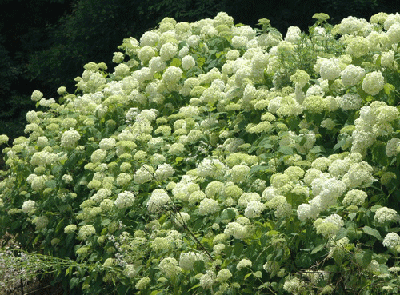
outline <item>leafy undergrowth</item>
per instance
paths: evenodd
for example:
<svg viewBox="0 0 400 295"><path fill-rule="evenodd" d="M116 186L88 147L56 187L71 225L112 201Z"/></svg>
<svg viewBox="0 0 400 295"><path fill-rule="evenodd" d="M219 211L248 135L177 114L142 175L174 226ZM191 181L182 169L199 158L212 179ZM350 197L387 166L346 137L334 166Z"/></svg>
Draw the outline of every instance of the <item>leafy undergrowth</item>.
<svg viewBox="0 0 400 295"><path fill-rule="evenodd" d="M226 13L220 13L213 19L204 19L194 23L179 23L167 17L156 29L146 32L139 40L127 38L114 55L115 69L109 73L104 63L87 63L81 77L75 78L77 89L71 94L62 85L58 90L60 97L47 99L37 90L31 95L39 109L27 113L26 137L19 137L4 151L7 169L2 172L0 208L0 234L12 233L23 250L13 249L19 269L26 269L30 275L50 273L72 294L356 294L399 293L399 201L400 153L398 44L400 40L400 15L375 14L370 21L349 17L333 27L328 24L326 14L315 14L316 23L305 33L291 26L284 37L265 19L260 20L260 30L237 24ZM5 144L9 139L3 134L0 141Z"/></svg>

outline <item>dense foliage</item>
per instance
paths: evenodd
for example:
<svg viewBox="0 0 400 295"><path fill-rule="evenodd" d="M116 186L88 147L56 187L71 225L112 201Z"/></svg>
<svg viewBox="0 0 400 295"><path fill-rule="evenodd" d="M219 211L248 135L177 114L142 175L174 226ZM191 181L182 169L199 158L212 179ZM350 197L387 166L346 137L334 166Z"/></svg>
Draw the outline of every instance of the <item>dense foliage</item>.
<svg viewBox="0 0 400 295"><path fill-rule="evenodd" d="M111 72L103 62L85 64L82 76L75 79L77 90L70 94L64 85L58 88L59 98L44 98L42 92L35 90L31 97L39 109L27 112L26 136L16 138L11 146L4 149L7 168L0 183L0 234L12 233L27 253L23 258L2 255L1 259L34 269L56 269L58 278L73 292L91 294L131 293L144 294L347 294L399 293L399 184L400 170L399 70L400 14L374 14L369 20L349 16L333 27L327 23L328 14L315 14L316 21L307 34L295 26L289 27L284 37L266 18L259 20L260 29L238 24L225 12L216 16L191 23L164 18L157 28L146 32L138 39L127 37L112 58L116 65ZM9 139L3 134L0 141L5 144Z"/></svg>

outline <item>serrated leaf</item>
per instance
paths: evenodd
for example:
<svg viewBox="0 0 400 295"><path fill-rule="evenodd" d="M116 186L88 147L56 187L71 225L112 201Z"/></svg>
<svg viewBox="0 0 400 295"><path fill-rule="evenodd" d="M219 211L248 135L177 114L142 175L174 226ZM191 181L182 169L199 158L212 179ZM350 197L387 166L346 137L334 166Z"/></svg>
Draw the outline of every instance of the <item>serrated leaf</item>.
<svg viewBox="0 0 400 295"><path fill-rule="evenodd" d="M380 241L382 240L382 238L378 230L372 228L368 226L364 226L362 229L364 233L365 233L374 237Z"/></svg>

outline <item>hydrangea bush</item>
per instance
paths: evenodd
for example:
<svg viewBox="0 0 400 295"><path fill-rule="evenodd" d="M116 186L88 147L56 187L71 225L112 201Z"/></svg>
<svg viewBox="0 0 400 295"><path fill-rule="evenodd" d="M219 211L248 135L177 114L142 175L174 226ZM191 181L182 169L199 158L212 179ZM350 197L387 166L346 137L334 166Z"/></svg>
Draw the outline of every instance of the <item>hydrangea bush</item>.
<svg viewBox="0 0 400 295"><path fill-rule="evenodd" d="M267 19L260 19L261 30L238 24L224 12L213 18L190 23L165 18L156 29L144 33L140 40L127 38L114 55L115 69L108 72L104 63L87 63L81 77L76 78L76 91L72 94L63 87L58 88L59 98L46 99L40 91L34 91L32 97L38 108L27 113L26 137L16 138L11 146L3 149L8 169L2 172L0 187L1 232L14 234L26 251L37 259L38 254L70 260L70 265L61 262L56 273L73 292L91 294L117 293L154 294L335 294L343 293L374 294L378 292L399 293L400 211L399 167L400 161L399 70L400 14L378 13L368 20L349 17L334 26L327 24L328 14L315 14L316 23L306 34L297 27L290 27L285 36L272 27ZM1 135L0 141L5 144L9 138Z"/></svg>

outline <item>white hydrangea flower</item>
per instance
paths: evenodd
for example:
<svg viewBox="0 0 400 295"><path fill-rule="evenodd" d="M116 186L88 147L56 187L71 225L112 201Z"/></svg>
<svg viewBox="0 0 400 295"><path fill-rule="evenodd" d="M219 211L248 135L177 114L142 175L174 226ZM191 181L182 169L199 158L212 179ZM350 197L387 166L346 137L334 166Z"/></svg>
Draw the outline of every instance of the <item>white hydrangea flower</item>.
<svg viewBox="0 0 400 295"><path fill-rule="evenodd" d="M67 225L64 229L64 233L68 234L73 233L77 230L77 226L73 224L69 224L71 225Z"/></svg>
<svg viewBox="0 0 400 295"><path fill-rule="evenodd" d="M374 95L378 94L383 88L385 81L381 71L373 71L375 72L368 73L365 77L362 83L362 88L367 94Z"/></svg>
<svg viewBox="0 0 400 295"><path fill-rule="evenodd" d="M153 167L152 167L148 165L144 165L134 173L134 182L138 184L143 184L143 183L151 181L153 179L153 175L154 171Z"/></svg>
<svg viewBox="0 0 400 295"><path fill-rule="evenodd" d="M34 90L31 96L31 100L37 102L41 100L43 96L43 93L42 92L38 90Z"/></svg>
<svg viewBox="0 0 400 295"><path fill-rule="evenodd" d="M193 57L189 55L187 55L182 58L182 69L186 71L190 69L194 66L195 66L195 61Z"/></svg>
<svg viewBox="0 0 400 295"><path fill-rule="evenodd" d="M386 235L382 243L383 246L388 248L393 249L399 246L400 244L400 237L397 233L391 232Z"/></svg>
<svg viewBox="0 0 400 295"><path fill-rule="evenodd" d="M248 218L252 218L259 217L261 214L264 209L265 211L266 205L259 201L251 201L247 203L247 207L246 207L244 215Z"/></svg>
<svg viewBox="0 0 400 295"><path fill-rule="evenodd" d="M61 146L63 147L70 148L74 148L81 137L78 131L75 130L71 128L71 129L66 131L62 134L61 141Z"/></svg>
<svg viewBox="0 0 400 295"><path fill-rule="evenodd" d="M249 167L246 165L234 165L229 171L231 181L237 183L241 182L246 181L250 174L250 167Z"/></svg>
<svg viewBox="0 0 400 295"><path fill-rule="evenodd" d="M166 85L169 89L174 89L179 80L182 78L182 70L178 67L173 66L169 66L165 71L162 76L162 80Z"/></svg>
<svg viewBox="0 0 400 295"><path fill-rule="evenodd" d="M102 163L105 158L107 154L107 152L105 150L101 149L96 149L92 154L90 158L92 163Z"/></svg>
<svg viewBox="0 0 400 295"><path fill-rule="evenodd" d="M355 66L351 64L346 67L341 73L341 78L343 85L347 87L356 85L365 75L365 71L362 67L356 66Z"/></svg>
<svg viewBox="0 0 400 295"><path fill-rule="evenodd" d="M167 257L163 259L162 259L158 266L162 273L168 278L173 278L177 276L178 274L182 272L182 268L180 266L179 268L178 262L175 258L171 257Z"/></svg>
<svg viewBox="0 0 400 295"><path fill-rule="evenodd" d="M287 29L286 38L285 36L285 41L295 44L296 44L300 41L301 37L301 31L299 27L295 26L291 26Z"/></svg>
<svg viewBox="0 0 400 295"><path fill-rule="evenodd" d="M155 46L159 41L159 33L156 31L147 31L141 36L140 41L140 46L144 47L147 46Z"/></svg>
<svg viewBox="0 0 400 295"><path fill-rule="evenodd" d="M359 58L369 53L370 49L370 39L359 36L354 37L350 38L346 41L348 42L346 49L346 53L350 55L355 58Z"/></svg>
<svg viewBox="0 0 400 295"><path fill-rule="evenodd" d="M143 46L138 52L138 57L142 62L144 64L151 60L151 58L153 58L155 56L156 52L153 48L154 47L148 46Z"/></svg>
<svg viewBox="0 0 400 295"><path fill-rule="evenodd" d="M222 269L218 272L216 280L220 282L224 282L228 280L232 277L232 274L229 269Z"/></svg>
<svg viewBox="0 0 400 295"><path fill-rule="evenodd" d="M33 214L35 210L35 201L29 200L28 201L24 201L24 203L22 205L22 212L28 214Z"/></svg>
<svg viewBox="0 0 400 295"><path fill-rule="evenodd" d="M362 99L360 95L356 94L347 93L342 96L338 97L337 100L340 107L341 108L346 111L347 110L359 110L362 106Z"/></svg>
<svg viewBox="0 0 400 295"><path fill-rule="evenodd" d="M342 204L345 206L355 205L360 206L364 203L367 197L367 195L364 191L356 189L351 189L353 190L348 191L345 196L343 200L342 199Z"/></svg>
<svg viewBox="0 0 400 295"><path fill-rule="evenodd" d="M396 44L400 42L400 23L397 22L390 26L390 27L386 34L388 38L389 39L391 44Z"/></svg>
<svg viewBox="0 0 400 295"><path fill-rule="evenodd" d="M400 139L398 138L393 138L389 140L386 145L386 153L387 157L393 157L400 153Z"/></svg>
<svg viewBox="0 0 400 295"><path fill-rule="evenodd" d="M167 164L161 164L163 165L158 165L158 167L154 174L155 179L158 181L163 181L168 179L168 178L173 176L175 172L173 167L171 165Z"/></svg>
<svg viewBox="0 0 400 295"><path fill-rule="evenodd" d="M100 149L105 150L109 150L115 147L116 145L116 140L113 138L104 138L100 141L99 145Z"/></svg>
<svg viewBox="0 0 400 295"><path fill-rule="evenodd" d="M231 43L234 48L238 48L245 47L247 42L248 42L248 39L244 36L234 36L231 41Z"/></svg>
<svg viewBox="0 0 400 295"><path fill-rule="evenodd" d="M377 209L374 216L374 220L379 223L382 224L389 222L395 222L400 221L400 217L396 210L390 208L384 207L380 207L382 208Z"/></svg>
<svg viewBox="0 0 400 295"><path fill-rule="evenodd" d="M198 207L198 211L200 215L208 215L213 214L219 211L219 206L218 201L208 198L204 198L200 203Z"/></svg>
<svg viewBox="0 0 400 295"><path fill-rule="evenodd" d="M178 48L176 44L170 42L166 42L168 43L163 44L160 50L160 56L163 61L167 61L171 59L176 56L178 52Z"/></svg>
<svg viewBox="0 0 400 295"><path fill-rule="evenodd" d="M205 289L210 289L215 282L216 277L215 273L211 270L207 270L205 274L204 274L200 277L199 282L202 288Z"/></svg>
<svg viewBox="0 0 400 295"><path fill-rule="evenodd" d="M211 158L204 158L197 168L198 175L201 177L210 177L217 178L224 175L226 171L226 167L220 160Z"/></svg>
<svg viewBox="0 0 400 295"><path fill-rule="evenodd" d="M214 198L219 196L223 196L224 195L225 185L223 182L217 181L211 181L207 186L205 190L206 195L210 198Z"/></svg>
<svg viewBox="0 0 400 295"><path fill-rule="evenodd" d="M315 221L314 222L314 226L316 229L317 233L321 234L326 237L331 237L335 236L342 227L343 227L344 223L342 219L338 214L335 213L323 219L319 218Z"/></svg>
<svg viewBox="0 0 400 295"><path fill-rule="evenodd" d="M96 231L93 225L84 225L79 229L78 236L78 237L84 240L85 240L90 236L96 233Z"/></svg>
<svg viewBox="0 0 400 295"><path fill-rule="evenodd" d="M341 70L337 59L322 59L320 58L317 62L316 67L319 63L319 72L321 76L322 79L331 80L333 80L337 78L341 74Z"/></svg>
<svg viewBox="0 0 400 295"><path fill-rule="evenodd" d="M193 270L194 265L195 261L203 261L204 259L203 255L193 252L188 252L186 253L181 253L180 255L179 262L179 266L184 270Z"/></svg>
<svg viewBox="0 0 400 295"><path fill-rule="evenodd" d="M124 191L123 193L119 193L117 198L114 203L115 205L118 209L123 209L131 207L134 203L135 197L133 193L129 191Z"/></svg>
<svg viewBox="0 0 400 295"><path fill-rule="evenodd" d="M139 290L145 289L147 286L151 281L152 280L148 277L142 277L137 283L135 286L135 288L137 288Z"/></svg>
<svg viewBox="0 0 400 295"><path fill-rule="evenodd" d="M234 221L236 222L229 222L226 226L224 233L228 235L228 236L232 236L237 239L245 239L248 235L248 227L239 223L239 222Z"/></svg>
<svg viewBox="0 0 400 295"><path fill-rule="evenodd" d="M245 258L240 261L239 261L237 265L237 269L240 270L244 268L251 267L252 265L252 261L246 258Z"/></svg>
<svg viewBox="0 0 400 295"><path fill-rule="evenodd" d="M292 294L301 294L301 290L304 284L304 282L302 281L300 281L300 279L296 277L292 277L294 278L286 279L284 285L283 284L283 289Z"/></svg>
<svg viewBox="0 0 400 295"><path fill-rule="evenodd" d="M32 222L35 226L36 230L40 230L44 229L48 225L49 221L47 217L45 216L37 216L39 217L35 217Z"/></svg>
<svg viewBox="0 0 400 295"><path fill-rule="evenodd" d="M260 201L261 199L260 195L257 193L243 193L238 200L238 206L243 207L247 207L249 202L254 201Z"/></svg>
<svg viewBox="0 0 400 295"><path fill-rule="evenodd" d="M152 57L149 62L149 67L152 73L153 72L161 72L166 68L166 64L162 59L160 56L155 56L157 57Z"/></svg>
<svg viewBox="0 0 400 295"><path fill-rule="evenodd" d="M150 213L155 213L161 210L163 206L165 206L170 200L170 198L167 192L163 189L154 189L147 204L147 207Z"/></svg>

